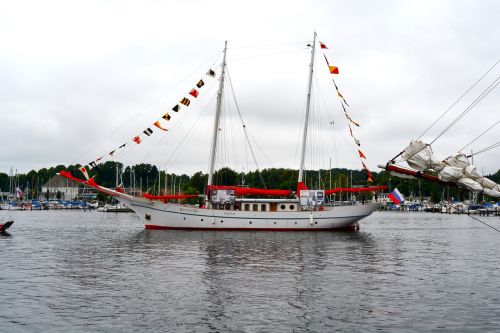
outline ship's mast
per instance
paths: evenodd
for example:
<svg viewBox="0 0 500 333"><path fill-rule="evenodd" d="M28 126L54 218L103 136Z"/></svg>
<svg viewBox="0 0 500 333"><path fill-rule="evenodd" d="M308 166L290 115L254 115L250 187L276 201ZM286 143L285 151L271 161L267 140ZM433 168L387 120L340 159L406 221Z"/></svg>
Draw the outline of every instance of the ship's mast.
<svg viewBox="0 0 500 333"><path fill-rule="evenodd" d="M217 95L216 113L215 116L212 139L210 155L209 173L208 178L208 186L213 185L213 177L216 151L218 135L221 109L222 103L222 98L224 82L225 69L226 63L227 41L225 41L224 53L223 58L219 83L219 87Z"/></svg>
<svg viewBox="0 0 500 333"><path fill-rule="evenodd" d="M308 125L310 108L312 83L314 62L315 53L316 37L316 32L314 32L314 38L312 46L310 66L310 71L309 76L307 97L306 106L306 110L304 122L304 126L303 133L301 154L299 174L298 179L298 183L303 182L303 177L305 157L306 146Z"/></svg>

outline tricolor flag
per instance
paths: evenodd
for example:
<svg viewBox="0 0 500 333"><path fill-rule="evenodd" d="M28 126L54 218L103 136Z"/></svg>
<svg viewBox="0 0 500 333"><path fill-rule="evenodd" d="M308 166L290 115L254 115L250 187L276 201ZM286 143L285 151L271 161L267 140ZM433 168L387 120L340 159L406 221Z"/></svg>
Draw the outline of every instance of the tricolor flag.
<svg viewBox="0 0 500 333"><path fill-rule="evenodd" d="M179 105L175 105L172 109L174 112L178 112L179 110Z"/></svg>
<svg viewBox="0 0 500 333"><path fill-rule="evenodd" d="M339 74L339 70L337 66L328 66L329 68L330 73L333 74Z"/></svg>
<svg viewBox="0 0 500 333"><path fill-rule="evenodd" d="M190 104L190 100L188 98L184 98L179 102L182 104L186 106L189 106Z"/></svg>
<svg viewBox="0 0 500 333"><path fill-rule="evenodd" d="M404 202L404 198L402 194L399 192L397 188L395 188L388 196L388 198L392 201L397 205L398 205L402 202Z"/></svg>
<svg viewBox="0 0 500 333"><path fill-rule="evenodd" d="M80 170L84 175L87 180L89 179L89 176L87 171L85 167L86 166L82 166L81 168L80 166Z"/></svg>
<svg viewBox="0 0 500 333"><path fill-rule="evenodd" d="M325 44L320 41L319 40L320 48L323 49L328 49L328 48Z"/></svg>
<svg viewBox="0 0 500 333"><path fill-rule="evenodd" d="M171 117L168 113L164 113L166 114L161 117L167 121L168 121L172 118Z"/></svg>
<svg viewBox="0 0 500 333"><path fill-rule="evenodd" d="M196 98L198 97L199 93L196 89L192 89L189 93L191 95Z"/></svg>
<svg viewBox="0 0 500 333"><path fill-rule="evenodd" d="M208 76L215 77L215 72L211 69L209 69L207 73Z"/></svg>
<svg viewBox="0 0 500 333"><path fill-rule="evenodd" d="M148 136L149 136L154 132L150 129L152 128L148 128L142 132L144 133L144 134Z"/></svg>
<svg viewBox="0 0 500 333"><path fill-rule="evenodd" d="M134 137L133 141L138 144L142 143L141 142L141 140L139 136L135 136L137 137Z"/></svg>
<svg viewBox="0 0 500 333"><path fill-rule="evenodd" d="M203 80L200 79L198 83L195 85L199 88L202 88L200 87L204 86L204 84Z"/></svg>
<svg viewBox="0 0 500 333"><path fill-rule="evenodd" d="M168 131L169 130L161 126L160 122L158 121L157 120L154 124L154 126L155 126L164 131Z"/></svg>

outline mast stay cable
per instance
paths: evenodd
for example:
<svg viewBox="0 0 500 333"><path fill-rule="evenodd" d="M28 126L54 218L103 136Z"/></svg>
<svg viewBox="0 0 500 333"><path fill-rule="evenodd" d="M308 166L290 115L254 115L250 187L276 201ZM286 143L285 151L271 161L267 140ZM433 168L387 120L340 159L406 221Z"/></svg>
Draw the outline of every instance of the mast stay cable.
<svg viewBox="0 0 500 333"><path fill-rule="evenodd" d="M499 120L487 129L481 133L481 134L471 141L465 145L465 146L458 150L459 152L462 151L473 143L489 131L493 128L500 123L500 120Z"/></svg>
<svg viewBox="0 0 500 333"><path fill-rule="evenodd" d="M229 69L226 67L229 84L238 115L240 119L244 134L246 140L258 172L261 181L262 181L264 188L267 188L266 184L261 173L253 148L249 139L245 124L235 95L234 89L231 78L229 73Z"/></svg>
<svg viewBox="0 0 500 333"><path fill-rule="evenodd" d="M461 119L469 112L478 104L492 91L500 84L500 76L498 76L471 104L458 116L428 145L431 145L450 129Z"/></svg>
<svg viewBox="0 0 500 333"><path fill-rule="evenodd" d="M474 82L472 86L455 101L450 107L433 122L417 139L418 140L421 138L440 120L466 95L470 91L500 62L500 60L497 60L494 65L485 72L478 80Z"/></svg>

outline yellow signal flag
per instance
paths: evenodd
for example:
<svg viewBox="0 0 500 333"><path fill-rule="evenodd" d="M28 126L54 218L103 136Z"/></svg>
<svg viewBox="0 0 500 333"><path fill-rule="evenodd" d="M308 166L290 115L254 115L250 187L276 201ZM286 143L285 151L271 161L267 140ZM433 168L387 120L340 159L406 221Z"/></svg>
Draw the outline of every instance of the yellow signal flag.
<svg viewBox="0 0 500 333"><path fill-rule="evenodd" d="M160 122L158 121L157 120L154 124L154 126L155 126L160 129L164 131L168 131L169 130L161 126Z"/></svg>

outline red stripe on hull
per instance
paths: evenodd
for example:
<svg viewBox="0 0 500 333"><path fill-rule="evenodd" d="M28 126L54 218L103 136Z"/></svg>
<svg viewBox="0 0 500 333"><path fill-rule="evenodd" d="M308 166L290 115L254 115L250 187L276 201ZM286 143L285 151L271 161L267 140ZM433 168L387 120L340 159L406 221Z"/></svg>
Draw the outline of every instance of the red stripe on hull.
<svg viewBox="0 0 500 333"><path fill-rule="evenodd" d="M145 229L154 230L188 230L219 231L276 231L280 232L287 231L312 231L310 232L319 231L334 231L355 232L359 231L359 226L355 225L349 227L337 228L212 228L190 227L175 227L152 225L145 225Z"/></svg>

